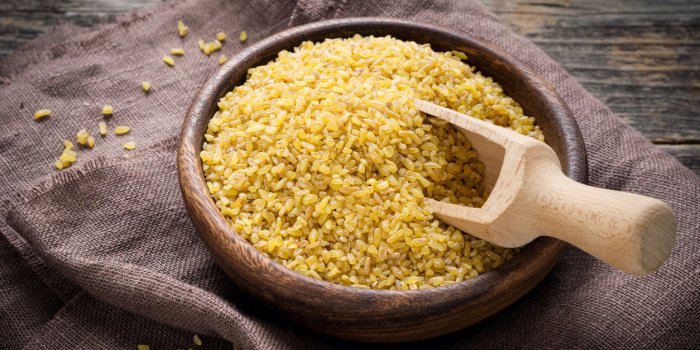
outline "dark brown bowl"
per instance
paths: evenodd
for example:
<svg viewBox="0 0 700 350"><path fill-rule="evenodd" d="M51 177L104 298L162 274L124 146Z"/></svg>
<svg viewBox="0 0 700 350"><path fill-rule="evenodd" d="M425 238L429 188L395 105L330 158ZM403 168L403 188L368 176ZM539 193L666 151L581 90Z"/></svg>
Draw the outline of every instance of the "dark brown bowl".
<svg viewBox="0 0 700 350"><path fill-rule="evenodd" d="M400 39L431 44L436 51L457 50L467 53L469 63L502 85L506 93L520 103L527 115L534 116L541 127L548 144L556 151L567 175L580 182L586 182L586 156L579 129L566 106L551 86L535 74L530 67L483 39L430 25L394 19L374 18L356 18L319 22L294 28L272 36L246 49L228 62L206 82L193 102L182 126L177 158L180 185L188 212L200 236L219 265L238 287L265 303L281 317L320 333L352 340L372 342L395 342L425 339L462 329L480 321L507 307L529 291L544 278L558 260L565 246L563 242L549 238L539 238L523 248L512 260L498 268L467 281L433 289L410 291L393 291L358 289L316 280L299 274L269 259L232 230L216 207L206 187L199 155L208 122L217 110L217 102L226 93L245 80L248 68L264 64L275 58L280 50L289 50L306 40L317 41L325 38L346 37L356 34L381 36L390 35Z"/></svg>

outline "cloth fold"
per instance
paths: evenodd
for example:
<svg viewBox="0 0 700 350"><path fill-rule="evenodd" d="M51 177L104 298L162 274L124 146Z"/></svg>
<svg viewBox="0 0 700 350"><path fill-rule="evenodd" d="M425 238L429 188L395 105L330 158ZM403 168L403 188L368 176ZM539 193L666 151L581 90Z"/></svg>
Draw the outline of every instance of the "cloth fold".
<svg viewBox="0 0 700 350"><path fill-rule="evenodd" d="M93 32L68 26L60 27L0 61L0 234L0 349L94 349L135 348L137 344L149 344L154 348L189 348L195 333L203 336L204 348L231 348L230 341L244 349L339 349L388 347L327 338L271 317L264 308L232 285L211 259L187 217L178 188L175 164L177 133L188 106L201 84L218 68L218 53L206 58L197 48L197 38L209 40L221 29L234 39L242 29L248 32L250 43L290 27L322 19L356 16L389 16L436 24L483 37L532 66L557 89L573 113L581 129L588 154L590 184L664 199L674 209L678 224L678 239L670 259L652 276L628 277L576 249L570 247L550 275L529 294L501 313L469 329L427 341L387 346L392 348L603 348L692 349L700 344L700 179L623 123L535 45L511 31L473 0L368 1L274 0L257 1L183 0L169 2L155 10L131 12ZM78 150L78 161L71 168L58 172L51 166L62 150L62 140L71 138L84 127L98 139L94 150ZM132 131L126 136L96 137L102 105L111 103L116 111L107 124L132 126ZM186 52L171 69L160 61L171 47L184 47ZM220 52L230 57L249 44L229 39ZM30 119L35 109L52 108L52 116L38 122ZM183 40L176 35L176 22L181 19L190 27L190 34ZM137 141L138 149L127 154L120 146L127 141ZM147 95L139 88L142 80L150 81L154 89Z"/></svg>

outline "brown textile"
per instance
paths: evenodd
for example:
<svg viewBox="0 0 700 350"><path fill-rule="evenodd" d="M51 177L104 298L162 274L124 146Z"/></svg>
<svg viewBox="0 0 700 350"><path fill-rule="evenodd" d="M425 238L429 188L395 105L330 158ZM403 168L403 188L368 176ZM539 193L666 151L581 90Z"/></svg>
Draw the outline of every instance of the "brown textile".
<svg viewBox="0 0 700 350"><path fill-rule="evenodd" d="M700 345L700 182L694 174L625 125L536 46L506 28L475 1L443 0L410 1L292 0L243 1L185 0L168 3L155 10L132 13L94 32L63 25L0 62L0 259L0 349L134 349L137 343L148 343L154 348L191 348L193 332L204 336L205 348L231 348L230 341L245 349L332 348L375 347L326 338L269 317L253 301L236 290L213 263L186 215L178 188L174 161L177 132L188 106L199 86L217 69L218 53L208 58L199 53L195 41L225 29L231 38L222 50L230 57L247 45L234 40L240 30L247 30L250 43L288 27L328 18L355 16L389 16L439 24L483 37L530 64L560 91L581 127L589 157L590 184L662 198L676 211L679 237L671 258L655 275L633 278L614 270L571 247L551 274L532 292L504 312L472 328L427 342L400 345L395 348L554 348L602 348L691 349ZM116 111L108 124L133 126L130 135L98 138L95 150L80 150L78 162L69 169L57 173L51 166L62 150L61 142L86 126L95 136L102 104L112 104ZM182 46L188 52L170 69L160 59L170 48ZM178 18L191 27L191 34L182 41L174 32ZM35 109L52 108L53 115L38 123L30 119ZM140 147L126 156L120 145L131 139ZM143 79L153 83L153 91L146 97L138 86Z"/></svg>

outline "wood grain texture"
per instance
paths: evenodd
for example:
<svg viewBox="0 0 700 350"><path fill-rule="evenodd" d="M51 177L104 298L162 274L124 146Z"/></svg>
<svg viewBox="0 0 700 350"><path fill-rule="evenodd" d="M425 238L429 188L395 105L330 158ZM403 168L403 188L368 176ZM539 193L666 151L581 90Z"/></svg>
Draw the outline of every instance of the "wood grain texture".
<svg viewBox="0 0 700 350"><path fill-rule="evenodd" d="M692 170L697 174L700 175L700 153L700 144L691 144L669 145L661 144L663 145L658 145L661 149L671 154L679 160L679 161Z"/></svg>
<svg viewBox="0 0 700 350"><path fill-rule="evenodd" d="M683 154L679 160L699 174L700 148L682 146L682 144L700 144L700 1L630 0L482 0L485 6L495 13L515 31L529 38L561 64L595 96L605 103L629 125L639 130L656 144L664 144L663 149L672 154Z"/></svg>
<svg viewBox="0 0 700 350"><path fill-rule="evenodd" d="M679 160L700 175L700 148L686 145L700 144L700 3L692 0L482 0L482 3L513 29L533 41L562 65L595 96L604 102L628 124L640 131L655 143L666 145L662 149L674 155L680 155ZM4 56L34 37L65 21L87 27L113 19L118 13L136 8L147 8L161 4L164 0L60 0L5 0L0 3L0 56Z"/></svg>
<svg viewBox="0 0 700 350"><path fill-rule="evenodd" d="M199 156L208 122L216 111L218 99L244 80L248 68L266 63L281 50L288 50L306 40L318 40L331 37L348 37L357 33L365 35L392 35L400 39L430 44L438 50L460 50L470 57L468 62L500 82L507 94L520 102L526 113L537 113L545 137L557 152L556 158L571 178L582 182L586 180L586 157L580 133L568 108L550 85L535 75L528 66L480 39L406 21L367 19L344 19L335 21L319 22L285 31L249 47L224 65L222 69L205 84L193 103L182 127L178 149L178 174L186 207L199 234L220 266L240 288L262 301L281 317L324 334L353 340L373 342L391 342L424 339L448 333L471 325L501 310L528 292L548 273L565 247L562 241L543 237L522 248L515 258L498 268L467 281L449 286L425 290L395 291L359 289L317 280L302 275L270 260L231 229L216 207L206 186Z"/></svg>
<svg viewBox="0 0 700 350"><path fill-rule="evenodd" d="M485 204L478 208L426 199L433 209L437 218L475 236L508 248L520 247L541 236L558 238L579 248L620 270L635 275L645 275L655 272L671 253L676 237L676 225L674 215L670 207L660 200L631 193L622 192L588 186L571 180L562 173L558 156L551 147L530 137L422 100L415 100L416 107L421 111L449 122L466 135L487 169L498 169L498 174L484 174L484 187L490 194Z"/></svg>

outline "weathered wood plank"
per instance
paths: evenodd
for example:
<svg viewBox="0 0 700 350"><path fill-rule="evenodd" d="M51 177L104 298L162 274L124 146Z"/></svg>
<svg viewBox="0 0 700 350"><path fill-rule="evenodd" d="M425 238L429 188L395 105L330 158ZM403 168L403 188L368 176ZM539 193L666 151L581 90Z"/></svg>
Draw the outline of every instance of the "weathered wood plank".
<svg viewBox="0 0 700 350"><path fill-rule="evenodd" d="M691 1L616 0L564 1L540 0L483 0L484 4L518 32L534 41L578 79L588 90L605 103L629 124L639 130L656 143L680 143L700 141L700 22L700 3Z"/></svg>
<svg viewBox="0 0 700 350"><path fill-rule="evenodd" d="M669 153L675 157L688 168L694 171L696 175L700 176L700 144L688 144L684 145L658 145L661 149Z"/></svg>
<svg viewBox="0 0 700 350"><path fill-rule="evenodd" d="M55 1L47 0L2 0L0 4L0 56L7 55L26 42L43 33L48 31L54 26L60 23L67 22L86 27L113 20L117 14L130 10L140 8L150 8L159 5L165 0L126 0L106 1L72 0Z"/></svg>

